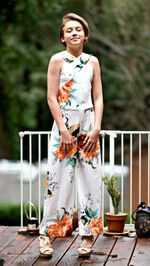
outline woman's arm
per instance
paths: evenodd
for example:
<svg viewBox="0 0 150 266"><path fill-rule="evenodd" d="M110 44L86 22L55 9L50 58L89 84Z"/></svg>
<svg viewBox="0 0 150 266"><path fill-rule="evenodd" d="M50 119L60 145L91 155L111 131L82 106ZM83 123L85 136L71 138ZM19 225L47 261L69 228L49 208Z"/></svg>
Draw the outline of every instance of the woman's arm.
<svg viewBox="0 0 150 266"><path fill-rule="evenodd" d="M61 60L59 56L58 55L54 55L51 59L49 63L47 77L47 97L48 105L52 114L53 117L57 124L60 131L60 132L66 130L66 128L64 122L62 118L61 111L57 100L57 96L59 87L59 80L61 64Z"/></svg>
<svg viewBox="0 0 150 266"><path fill-rule="evenodd" d="M99 133L101 129L101 125L103 112L103 99L102 86L101 77L100 66L97 58L93 56L92 57L91 62L93 66L94 71L93 76L92 89L92 93L94 109L94 127L92 131L88 133L85 139L86 146L85 144L84 150L85 152L88 151L95 149L96 144L99 138Z"/></svg>
<svg viewBox="0 0 150 266"><path fill-rule="evenodd" d="M63 151L64 149L67 153L70 150L72 141L71 139L71 135L67 129L63 120L61 112L58 101L57 102L57 97L59 86L60 72L62 64L62 59L59 54L55 54L51 59L48 67L47 80L47 97L48 105L52 114L53 117L56 122L61 134L61 138L60 140Z"/></svg>
<svg viewBox="0 0 150 266"><path fill-rule="evenodd" d="M101 130L101 126L103 111L103 99L102 86L101 77L100 66L97 58L95 57L93 57L94 74L93 79L93 87L92 85L93 99L94 109L95 117L94 126L94 130L97 130L99 132Z"/></svg>

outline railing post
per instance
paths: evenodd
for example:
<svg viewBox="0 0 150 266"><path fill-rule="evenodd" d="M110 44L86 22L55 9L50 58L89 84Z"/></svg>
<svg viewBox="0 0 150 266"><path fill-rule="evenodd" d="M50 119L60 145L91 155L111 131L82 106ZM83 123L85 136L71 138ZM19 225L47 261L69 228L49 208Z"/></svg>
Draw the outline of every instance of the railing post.
<svg viewBox="0 0 150 266"><path fill-rule="evenodd" d="M148 134L148 163L147 161L148 167L148 174L147 172L148 176L148 205L150 205L150 134Z"/></svg>
<svg viewBox="0 0 150 266"><path fill-rule="evenodd" d="M141 149L142 149L141 144L141 134L139 134L139 204L141 201L141 173L142 175L141 170L141 162L142 158Z"/></svg>
<svg viewBox="0 0 150 266"><path fill-rule="evenodd" d="M132 222L132 217L131 219L132 209L132 196L133 198L132 191L132 183L133 179L132 181L133 177L133 136L131 132L130 135L130 225Z"/></svg>
<svg viewBox="0 0 150 266"><path fill-rule="evenodd" d="M114 172L115 156L115 139L117 136L118 135L114 132L110 132L108 133L109 137L109 153L110 169L110 178L113 174L114 176ZM114 211L111 198L110 199L110 206L109 204L110 208L109 209L112 214Z"/></svg>
<svg viewBox="0 0 150 266"><path fill-rule="evenodd" d="M32 203L32 136L30 132L29 137L29 159L30 169L30 173L29 188L29 202ZM32 215L32 208L30 203L29 208L29 217L33 216Z"/></svg>
<svg viewBox="0 0 150 266"><path fill-rule="evenodd" d="M123 203L124 199L123 197L124 191L124 135L122 132L121 137L121 165L122 169L121 178L121 212L123 212L123 207L124 201Z"/></svg>
<svg viewBox="0 0 150 266"><path fill-rule="evenodd" d="M38 218L40 224L41 221L41 134L38 134Z"/></svg>
<svg viewBox="0 0 150 266"><path fill-rule="evenodd" d="M102 168L101 173L103 177L104 175L104 171L105 155L105 134L106 136L105 132L102 131L100 134L101 134L102 140L101 155L102 166L101 170ZM102 189L101 187L102 198L101 196L102 202L101 206L102 210L102 215L103 213L102 217L103 225L104 223L104 211L105 213L104 206L104 182L102 182Z"/></svg>
<svg viewBox="0 0 150 266"><path fill-rule="evenodd" d="M20 142L20 163L21 167L20 172L20 181L21 179L20 184L20 188L21 192L20 190L21 196L20 195L21 202L21 208L20 206L21 210L21 215L20 213L21 217L20 216L21 220L21 228L23 228L23 142L24 132L19 132Z"/></svg>

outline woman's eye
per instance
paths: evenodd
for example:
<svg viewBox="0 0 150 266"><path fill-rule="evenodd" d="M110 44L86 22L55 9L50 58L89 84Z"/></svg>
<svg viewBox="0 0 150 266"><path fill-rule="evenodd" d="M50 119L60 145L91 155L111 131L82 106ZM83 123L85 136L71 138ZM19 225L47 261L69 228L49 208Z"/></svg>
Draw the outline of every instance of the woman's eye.
<svg viewBox="0 0 150 266"><path fill-rule="evenodd" d="M66 30L67 33L70 33L71 31L71 29Z"/></svg>

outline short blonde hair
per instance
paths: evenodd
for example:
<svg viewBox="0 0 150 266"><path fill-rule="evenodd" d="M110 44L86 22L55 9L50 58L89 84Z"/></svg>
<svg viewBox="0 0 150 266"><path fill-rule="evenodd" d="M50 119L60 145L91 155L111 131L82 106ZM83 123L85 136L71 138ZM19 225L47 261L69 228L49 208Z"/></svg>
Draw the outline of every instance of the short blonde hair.
<svg viewBox="0 0 150 266"><path fill-rule="evenodd" d="M65 25L68 21L74 20L79 22L83 27L84 33L85 33L85 37L87 37L88 39L89 35L89 28L88 24L84 18L74 13L69 13L67 14L63 17L61 26L60 27L60 40L62 43L63 33L64 35L63 30L63 29Z"/></svg>

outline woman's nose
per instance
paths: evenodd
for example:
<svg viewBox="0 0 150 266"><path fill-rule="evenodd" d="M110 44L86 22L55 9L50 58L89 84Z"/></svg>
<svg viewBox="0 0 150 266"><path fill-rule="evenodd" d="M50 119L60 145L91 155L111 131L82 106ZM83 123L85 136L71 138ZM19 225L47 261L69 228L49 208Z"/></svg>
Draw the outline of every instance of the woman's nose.
<svg viewBox="0 0 150 266"><path fill-rule="evenodd" d="M77 33L75 29L74 29L72 33L73 36L77 35Z"/></svg>

